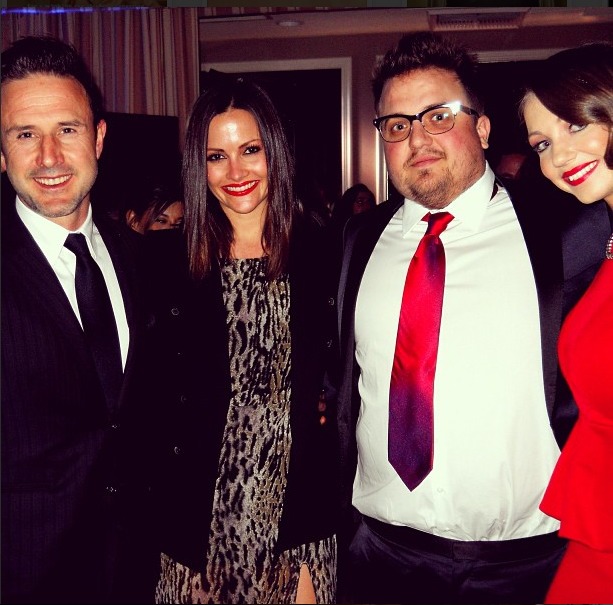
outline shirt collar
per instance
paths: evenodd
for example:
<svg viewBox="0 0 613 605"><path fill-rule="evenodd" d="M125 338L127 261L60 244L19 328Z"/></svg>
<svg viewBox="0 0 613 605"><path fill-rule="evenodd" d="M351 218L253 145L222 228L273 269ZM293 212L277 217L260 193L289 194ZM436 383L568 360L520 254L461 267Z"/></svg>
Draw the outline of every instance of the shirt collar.
<svg viewBox="0 0 613 605"><path fill-rule="evenodd" d="M21 219L50 264L54 266L62 252L67 235L71 232L60 225L40 215L28 207L17 196L16 205L17 213ZM93 230L92 210L90 205L85 221L76 232L84 235L89 242L90 250L92 250Z"/></svg>
<svg viewBox="0 0 613 605"><path fill-rule="evenodd" d="M477 232L483 219L493 191L495 178L494 173L486 162L485 170L483 174L476 182L463 192L444 209L452 214L457 220L463 224L471 231ZM405 197L403 215L403 235L412 230L423 218L426 213L431 211L412 200Z"/></svg>

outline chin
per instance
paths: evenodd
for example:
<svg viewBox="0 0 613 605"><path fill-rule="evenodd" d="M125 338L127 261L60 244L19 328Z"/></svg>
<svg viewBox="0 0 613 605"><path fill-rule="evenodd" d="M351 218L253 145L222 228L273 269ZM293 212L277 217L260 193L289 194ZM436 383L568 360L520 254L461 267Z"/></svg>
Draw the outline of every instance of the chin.
<svg viewBox="0 0 613 605"><path fill-rule="evenodd" d="M600 201L604 198L604 195L601 195L597 192L593 193L585 192L583 193L570 191L571 194L580 202L584 204L591 204Z"/></svg>

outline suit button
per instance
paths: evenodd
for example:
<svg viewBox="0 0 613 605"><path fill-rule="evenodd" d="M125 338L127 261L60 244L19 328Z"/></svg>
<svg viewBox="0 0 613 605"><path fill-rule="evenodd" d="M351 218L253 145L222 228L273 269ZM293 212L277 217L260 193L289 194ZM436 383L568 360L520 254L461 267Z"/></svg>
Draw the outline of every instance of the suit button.
<svg viewBox="0 0 613 605"><path fill-rule="evenodd" d="M173 453L176 455L180 455L182 452L181 448L179 446L175 446L173 449Z"/></svg>
<svg viewBox="0 0 613 605"><path fill-rule="evenodd" d="M114 423L110 425L110 427L111 429L116 431L117 430L121 427L120 426L118 423Z"/></svg>
<svg viewBox="0 0 613 605"><path fill-rule="evenodd" d="M179 309L175 307L171 309L171 314L174 316L178 316L180 313Z"/></svg>
<svg viewBox="0 0 613 605"><path fill-rule="evenodd" d="M115 487L111 486L107 486L106 489L107 492L111 494L115 494L117 491L117 489Z"/></svg>
<svg viewBox="0 0 613 605"><path fill-rule="evenodd" d="M335 301L334 297L329 297L328 301L328 305L330 306L334 306L335 305Z"/></svg>
<svg viewBox="0 0 613 605"><path fill-rule="evenodd" d="M188 399L186 395L181 395L179 398L180 402L182 403L186 403Z"/></svg>
<svg viewBox="0 0 613 605"><path fill-rule="evenodd" d="M326 342L326 346L329 350L332 347L333 341L332 339L328 339Z"/></svg>

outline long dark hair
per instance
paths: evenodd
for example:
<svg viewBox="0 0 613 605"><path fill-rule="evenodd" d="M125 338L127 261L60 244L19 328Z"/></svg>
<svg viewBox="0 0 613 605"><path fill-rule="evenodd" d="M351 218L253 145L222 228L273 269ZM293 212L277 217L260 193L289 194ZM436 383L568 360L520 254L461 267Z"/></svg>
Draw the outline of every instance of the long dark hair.
<svg viewBox="0 0 613 605"><path fill-rule="evenodd" d="M613 44L605 41L587 43L578 47L558 52L543 62L524 85L524 92L519 108L520 117L523 121L524 106L528 97L533 93L547 109L569 124L583 125L594 123L603 124L609 131L609 139L604 158L608 167L613 170Z"/></svg>
<svg viewBox="0 0 613 605"><path fill-rule="evenodd" d="M182 171L184 187L185 218L190 274L197 279L209 272L218 260L228 258L234 237L232 225L222 210L219 202L208 188L206 152L209 126L214 117L233 108L250 112L256 120L266 157L268 177L268 203L262 237L262 245L268 257L267 279L275 279L286 269L289 255L289 241L294 219L302 209L294 190L294 162L280 117L267 93L257 84L246 79L220 74L206 82L206 89L196 101L192 109L187 129Z"/></svg>

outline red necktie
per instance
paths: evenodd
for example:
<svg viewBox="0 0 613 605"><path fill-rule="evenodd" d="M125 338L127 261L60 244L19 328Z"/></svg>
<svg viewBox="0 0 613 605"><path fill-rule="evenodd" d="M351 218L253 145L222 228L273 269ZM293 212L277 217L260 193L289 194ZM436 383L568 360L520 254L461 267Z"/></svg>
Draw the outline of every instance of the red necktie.
<svg viewBox="0 0 613 605"><path fill-rule="evenodd" d="M388 450L389 461L410 490L415 489L432 470L433 462L433 393L445 277L445 251L439 236L454 217L447 211L433 214L428 213L423 219L428 221L428 227L409 265L403 294L390 387Z"/></svg>

